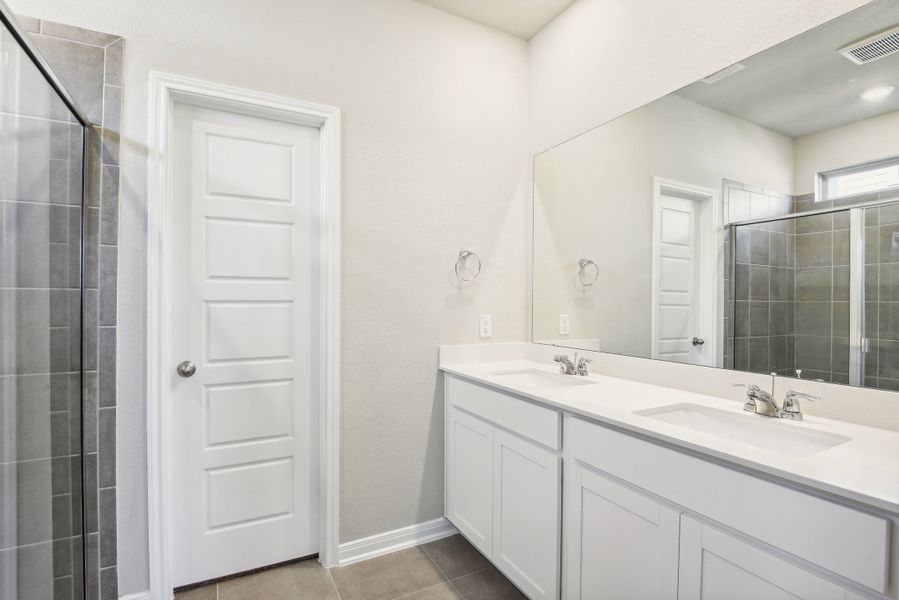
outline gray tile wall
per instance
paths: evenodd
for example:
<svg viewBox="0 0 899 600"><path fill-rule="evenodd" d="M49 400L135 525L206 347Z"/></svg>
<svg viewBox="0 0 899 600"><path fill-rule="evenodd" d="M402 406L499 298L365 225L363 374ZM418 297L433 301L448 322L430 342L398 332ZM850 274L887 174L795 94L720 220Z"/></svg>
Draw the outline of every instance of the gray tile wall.
<svg viewBox="0 0 899 600"><path fill-rule="evenodd" d="M738 227L735 275L734 330L737 336L733 344L734 368L759 372L777 371L781 375L795 376L795 369L802 369L802 377L837 383L849 383L849 214L847 210L829 214L803 217L786 222L768 225L768 257L764 255L764 233L751 231L765 226ZM899 390L899 216L898 204L866 210L865 335L872 339L872 349L865 357L865 386ZM787 358L785 363L774 352L771 338L779 336L783 316L775 313L779 299L772 277L774 273L772 234L775 227L787 235L789 286L786 310ZM801 212L823 208L838 208L875 200L899 199L899 189L887 192L840 200L814 203L814 193L794 197L793 212ZM769 329L765 331L763 323L765 266L768 272L769 294ZM759 337L769 337L767 369L764 361L765 343Z"/></svg>
<svg viewBox="0 0 899 600"><path fill-rule="evenodd" d="M733 329L725 322L726 335L724 363L727 367L751 372L788 374L793 372L793 339L790 333L793 327L794 313L793 281L795 248L792 221L736 227L733 273L726 272L726 299L731 292L730 278L733 277ZM777 198L782 205L777 214L791 210L793 197L767 192L769 196ZM730 188L751 189L734 182L726 182Z"/></svg>
<svg viewBox="0 0 899 600"><path fill-rule="evenodd" d="M899 391L899 203L872 209L866 209L865 335L872 340L871 352L865 355L865 386ZM899 190L890 194L883 194L881 198L899 198Z"/></svg>
<svg viewBox="0 0 899 600"><path fill-rule="evenodd" d="M795 218L795 295L796 303L795 326L795 367L802 370L801 378L848 384L849 376L849 211ZM795 203L798 209L807 210L808 197L800 196Z"/></svg>
<svg viewBox="0 0 899 600"><path fill-rule="evenodd" d="M82 420L80 386L81 337L80 250L81 246L82 130L4 29L0 35L5 60L0 83L0 237L0 597L5 599L82 598Z"/></svg>
<svg viewBox="0 0 899 600"><path fill-rule="evenodd" d="M764 373L775 371L781 374L793 373L793 340L790 334L793 328L795 309L793 264L795 247L791 221L778 223L736 227L734 279L734 365L735 369Z"/></svg>
<svg viewBox="0 0 899 600"><path fill-rule="evenodd" d="M124 42L121 37L34 19L25 19L32 37L53 70L94 125L85 144L86 164L84 227L84 279L83 374L84 508L87 590L88 599L117 600L116 543L116 302L119 169L118 164Z"/></svg>

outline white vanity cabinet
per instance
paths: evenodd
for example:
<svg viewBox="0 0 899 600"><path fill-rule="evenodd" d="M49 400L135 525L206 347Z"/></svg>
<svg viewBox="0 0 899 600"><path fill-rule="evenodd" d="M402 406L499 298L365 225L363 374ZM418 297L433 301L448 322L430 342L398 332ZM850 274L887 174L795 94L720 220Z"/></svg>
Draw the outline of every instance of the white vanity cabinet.
<svg viewBox="0 0 899 600"><path fill-rule="evenodd" d="M840 499L712 457L698 448L695 452L608 423L556 408L566 398L561 395L540 404L538 392L518 395L446 373L446 517L531 600L719 600L899 600L899 543L893 532L899 521L894 513L884 514L866 505Z"/></svg>
<svg viewBox="0 0 899 600"><path fill-rule="evenodd" d="M851 581L873 593L886 594L890 568L890 520L701 459L637 437L572 417L565 417L565 436L564 587L566 600L613 598L698 600L703 599L793 599L822 600L863 598L852 591Z"/></svg>
<svg viewBox="0 0 899 600"><path fill-rule="evenodd" d="M532 599L559 599L561 503L561 467L560 444L561 415L557 412L491 389L447 375L446 380L446 517L514 583Z"/></svg>

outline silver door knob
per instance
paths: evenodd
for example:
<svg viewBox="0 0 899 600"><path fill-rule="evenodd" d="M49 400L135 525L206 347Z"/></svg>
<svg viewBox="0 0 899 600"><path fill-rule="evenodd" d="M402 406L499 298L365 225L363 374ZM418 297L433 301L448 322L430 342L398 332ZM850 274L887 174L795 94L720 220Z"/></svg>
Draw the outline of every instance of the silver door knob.
<svg viewBox="0 0 899 600"><path fill-rule="evenodd" d="M695 346L701 346L704 344L704 340L702 338L694 337L692 339L692 345Z"/></svg>
<svg viewBox="0 0 899 600"><path fill-rule="evenodd" d="M196 371L196 365L191 361L183 361L177 365L176 370L178 375L184 378L188 378L194 375Z"/></svg>

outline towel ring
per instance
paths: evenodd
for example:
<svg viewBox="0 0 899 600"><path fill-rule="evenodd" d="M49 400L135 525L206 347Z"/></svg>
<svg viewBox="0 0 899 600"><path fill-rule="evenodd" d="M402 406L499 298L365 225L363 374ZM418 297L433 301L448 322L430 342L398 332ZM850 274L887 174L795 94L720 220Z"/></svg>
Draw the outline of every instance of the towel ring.
<svg viewBox="0 0 899 600"><path fill-rule="evenodd" d="M599 273L599 266L592 260L582 258L578 260L578 277L581 284L587 287L591 286L597 281Z"/></svg>
<svg viewBox="0 0 899 600"><path fill-rule="evenodd" d="M481 272L482 264L477 254L469 250L463 250L458 253L458 258L455 264L454 269L456 275L462 282L470 282L477 278ZM465 267L469 259L473 258L476 263L476 268L470 271L469 272L471 276L467 277L463 274L466 273Z"/></svg>

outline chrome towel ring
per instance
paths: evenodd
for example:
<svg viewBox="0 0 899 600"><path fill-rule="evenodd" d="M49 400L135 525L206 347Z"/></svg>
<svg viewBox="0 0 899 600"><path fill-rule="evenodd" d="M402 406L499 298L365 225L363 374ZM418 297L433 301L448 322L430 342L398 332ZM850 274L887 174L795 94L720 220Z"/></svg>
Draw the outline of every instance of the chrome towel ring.
<svg viewBox="0 0 899 600"><path fill-rule="evenodd" d="M477 278L481 272L482 264L477 254L469 250L461 250L458 255L454 268L455 273L459 280L463 282L470 282ZM476 266L472 268L467 268L468 260L473 260Z"/></svg>
<svg viewBox="0 0 899 600"><path fill-rule="evenodd" d="M581 284L587 287L591 286L597 281L599 273L599 266L592 260L582 258L578 260L578 277Z"/></svg>

